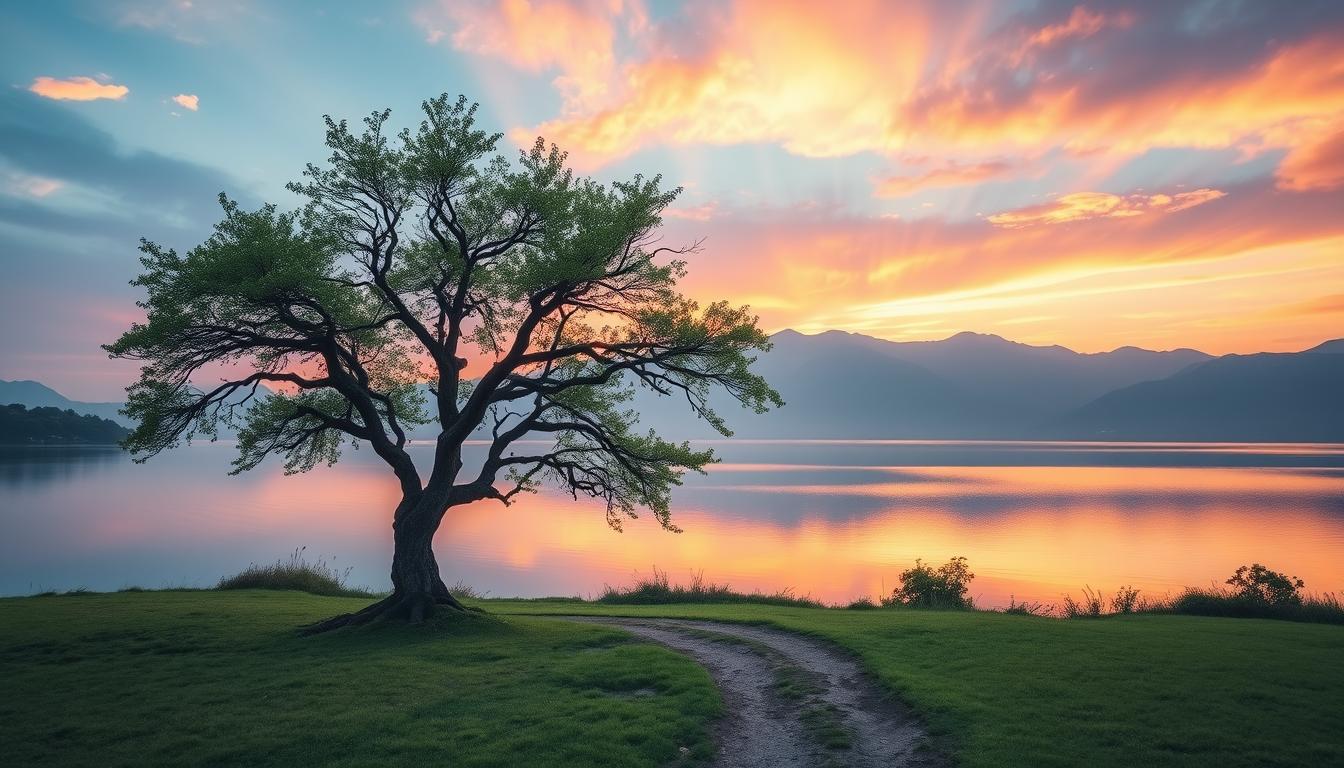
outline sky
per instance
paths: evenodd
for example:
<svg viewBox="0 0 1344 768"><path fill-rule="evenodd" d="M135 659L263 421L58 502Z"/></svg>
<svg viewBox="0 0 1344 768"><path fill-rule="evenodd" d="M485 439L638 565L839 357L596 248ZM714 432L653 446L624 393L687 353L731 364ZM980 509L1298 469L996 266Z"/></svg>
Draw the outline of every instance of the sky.
<svg viewBox="0 0 1344 768"><path fill-rule="evenodd" d="M1333 1L863 2L580 0L419 0L381 4L179 0L5 3L0 14L0 379L39 379L76 400L116 400L135 375L134 363L107 360L100 347L141 316L134 287L141 236L184 251L203 240L219 217L216 195L224 191L247 206L298 203L283 185L324 157L322 114L355 120L386 107L398 126L415 122L421 100L445 92L481 102L481 122L504 133L509 153L541 136L567 150L577 171L605 182L656 173L684 192L665 216L664 243L702 242L683 287L692 297L751 304L767 330L847 330L895 340L937 339L968 330L1095 353L1130 344L1155 349L1194 347L1214 354L1298 350L1344 335L1344 3Z"/></svg>

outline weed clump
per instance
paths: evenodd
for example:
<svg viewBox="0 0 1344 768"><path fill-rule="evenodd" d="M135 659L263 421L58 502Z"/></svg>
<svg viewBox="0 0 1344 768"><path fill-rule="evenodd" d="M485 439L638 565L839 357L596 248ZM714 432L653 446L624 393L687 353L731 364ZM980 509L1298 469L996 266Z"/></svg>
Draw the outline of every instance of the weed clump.
<svg viewBox="0 0 1344 768"><path fill-rule="evenodd" d="M744 593L735 591L727 584L720 584L705 580L701 571L693 574L688 585L672 584L667 572L654 567L652 576L638 579L632 586L624 587L605 586L603 594L596 599L597 603L616 604L638 604L649 605L683 603L755 603L799 607L824 607L821 603L806 596L798 596L787 588L771 593L754 592Z"/></svg>
<svg viewBox="0 0 1344 768"><path fill-rule="evenodd" d="M375 597L375 593L365 589L349 586L347 582L351 568L339 570L320 558L313 562L306 559L304 546L293 551L287 559L281 559L270 565L252 564L239 573L222 578L215 587L220 590L260 589L300 591L322 596L365 597Z"/></svg>

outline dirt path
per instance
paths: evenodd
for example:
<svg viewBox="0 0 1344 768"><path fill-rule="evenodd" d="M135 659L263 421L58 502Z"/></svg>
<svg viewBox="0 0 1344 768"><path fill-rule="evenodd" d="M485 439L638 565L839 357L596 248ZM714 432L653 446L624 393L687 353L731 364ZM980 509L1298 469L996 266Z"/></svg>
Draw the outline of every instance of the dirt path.
<svg viewBox="0 0 1344 768"><path fill-rule="evenodd" d="M748 625L690 620L563 617L574 620L612 625L689 655L708 670L721 691L728 712L718 726L718 754L714 764L720 768L780 768L826 766L931 766L943 764L926 745L924 730L908 710L881 691L852 658L821 641L778 630Z"/></svg>

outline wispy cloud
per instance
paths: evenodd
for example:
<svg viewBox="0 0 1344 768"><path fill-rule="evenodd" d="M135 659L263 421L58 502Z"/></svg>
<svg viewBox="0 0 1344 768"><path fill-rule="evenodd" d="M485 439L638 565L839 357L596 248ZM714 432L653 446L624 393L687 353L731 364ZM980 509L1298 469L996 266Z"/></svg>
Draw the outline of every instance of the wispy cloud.
<svg viewBox="0 0 1344 768"><path fill-rule="evenodd" d="M12 193L30 197L43 198L49 196L64 186L63 182L56 179L17 173L6 174L5 188Z"/></svg>
<svg viewBox="0 0 1344 768"><path fill-rule="evenodd" d="M993 160L975 163L963 163L949 162L920 173L909 175L889 175L874 179L874 192L876 196L884 198L901 197L923 189L958 186L977 183L1006 176L1018 168L1015 164L1002 160Z"/></svg>
<svg viewBox="0 0 1344 768"><path fill-rule="evenodd" d="M184 108L191 111L198 111L199 105L199 97L192 94L178 94L173 97L172 101Z"/></svg>
<svg viewBox="0 0 1344 768"><path fill-rule="evenodd" d="M1181 211L1224 197L1226 192L1207 187L1187 192L1119 195L1099 192L1081 192L1064 195L1048 203L987 216L991 223L1001 227L1016 228L1045 224L1058 224L1097 218L1121 218L1139 216L1149 212L1170 213Z"/></svg>
<svg viewBox="0 0 1344 768"><path fill-rule="evenodd" d="M63 79L59 79L48 76L38 76L27 90L43 97L56 100L90 101L103 99L122 100L131 90L126 86L98 80L90 77L80 76Z"/></svg>

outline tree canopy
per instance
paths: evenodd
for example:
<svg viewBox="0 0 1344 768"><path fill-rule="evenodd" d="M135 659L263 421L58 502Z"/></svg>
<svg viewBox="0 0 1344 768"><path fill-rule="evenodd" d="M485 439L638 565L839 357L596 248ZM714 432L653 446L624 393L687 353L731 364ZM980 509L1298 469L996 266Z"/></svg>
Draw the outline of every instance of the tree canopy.
<svg viewBox="0 0 1344 768"><path fill-rule="evenodd" d="M335 462L350 443L368 444L395 472L405 497L396 515L428 515L436 521L452 505L485 499L506 501L544 481L605 501L612 526L644 507L670 529L669 492L686 470L701 470L714 455L637 428L637 415L626 407L635 386L677 397L724 435L732 434L708 397L718 387L757 413L782 401L750 367L753 352L770 346L751 311L721 301L702 306L677 292L690 248L659 244L660 215L681 191L641 176L607 185L573 175L562 151L539 140L511 163L496 150L502 136L476 127L476 105L444 95L425 102L420 125L389 137L387 110L371 114L357 133L343 120L325 119L329 159L287 187L308 201L299 210L283 211L273 204L247 211L221 193L223 217L210 238L185 254L142 240L142 306L148 315L106 348L112 356L143 361L140 379L128 389L127 413L138 425L125 444L141 461L194 436L214 437L222 425L238 429L237 472L278 454L292 473ZM407 428L421 423L438 427L434 463L425 477L407 453ZM462 443L475 434L490 441L480 468L463 477ZM466 377L468 361L479 361L480 375Z"/></svg>

